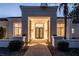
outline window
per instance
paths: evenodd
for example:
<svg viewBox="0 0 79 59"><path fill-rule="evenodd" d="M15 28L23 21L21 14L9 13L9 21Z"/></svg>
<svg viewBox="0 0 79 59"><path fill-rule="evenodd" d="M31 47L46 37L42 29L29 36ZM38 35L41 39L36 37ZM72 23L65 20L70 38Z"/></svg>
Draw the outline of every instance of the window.
<svg viewBox="0 0 79 59"><path fill-rule="evenodd" d="M57 36L65 37L64 36L64 23L57 23Z"/></svg>
<svg viewBox="0 0 79 59"><path fill-rule="evenodd" d="M73 27L72 29L72 34L76 33L75 32L75 29Z"/></svg>
<svg viewBox="0 0 79 59"><path fill-rule="evenodd" d="M21 34L22 27L21 23L14 23L14 31L13 29L14 33L14 36L21 36L22 32Z"/></svg>

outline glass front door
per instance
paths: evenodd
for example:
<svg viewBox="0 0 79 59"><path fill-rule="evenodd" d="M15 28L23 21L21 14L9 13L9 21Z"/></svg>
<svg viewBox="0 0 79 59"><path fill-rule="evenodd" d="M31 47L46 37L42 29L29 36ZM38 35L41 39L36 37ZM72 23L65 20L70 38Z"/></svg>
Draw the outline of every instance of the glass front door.
<svg viewBox="0 0 79 59"><path fill-rule="evenodd" d="M35 38L38 39L43 39L44 37L44 28L42 27L36 27L35 30Z"/></svg>

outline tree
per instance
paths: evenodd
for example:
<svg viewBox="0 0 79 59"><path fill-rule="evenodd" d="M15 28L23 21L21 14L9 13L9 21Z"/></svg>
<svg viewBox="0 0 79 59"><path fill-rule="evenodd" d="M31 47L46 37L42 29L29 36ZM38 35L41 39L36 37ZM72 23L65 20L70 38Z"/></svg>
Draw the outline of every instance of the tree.
<svg viewBox="0 0 79 59"><path fill-rule="evenodd" d="M74 3L74 7L72 13L71 11L70 15L73 19L73 22L74 24L79 23L79 3Z"/></svg>
<svg viewBox="0 0 79 59"><path fill-rule="evenodd" d="M67 19L69 11L68 10L68 4L66 3L61 3L59 7L59 12L62 8L63 6L63 10L64 20L65 25L64 23L65 28L64 39L66 39L66 35L67 29Z"/></svg>

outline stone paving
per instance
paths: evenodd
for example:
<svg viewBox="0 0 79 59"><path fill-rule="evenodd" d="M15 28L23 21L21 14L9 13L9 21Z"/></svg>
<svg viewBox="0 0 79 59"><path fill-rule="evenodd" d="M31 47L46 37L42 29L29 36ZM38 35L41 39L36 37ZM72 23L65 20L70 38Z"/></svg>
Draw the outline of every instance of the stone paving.
<svg viewBox="0 0 79 59"><path fill-rule="evenodd" d="M51 56L51 54L49 50L46 45L41 44L37 44L33 46L30 46L27 51L24 55L25 56Z"/></svg>

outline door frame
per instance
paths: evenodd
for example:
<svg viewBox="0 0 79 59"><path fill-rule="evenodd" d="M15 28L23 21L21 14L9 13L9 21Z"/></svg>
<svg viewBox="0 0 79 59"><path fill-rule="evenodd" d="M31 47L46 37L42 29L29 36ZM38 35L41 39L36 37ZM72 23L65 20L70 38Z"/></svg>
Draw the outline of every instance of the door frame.
<svg viewBox="0 0 79 59"><path fill-rule="evenodd" d="M51 19L50 16L29 16L28 19L28 42L31 42L31 34L30 36L31 30L30 31L31 27L31 21L32 23L31 18L33 17L38 19L38 17L45 17L43 18L47 17L45 18L49 20L47 21L48 23L47 22L48 26L47 24L48 28L48 36L47 34L48 38L48 42L49 44L51 40L49 39L51 38L50 33L50 23L51 25L50 20ZM30 24L30 25L29 26L29 24Z"/></svg>
<svg viewBox="0 0 79 59"><path fill-rule="evenodd" d="M43 33L44 31L44 25L43 23L35 23L35 35L36 33L36 28L43 28ZM36 27L37 24L42 24L43 26L43 27ZM44 37L44 33L43 34L43 39ZM38 37L36 40L39 39ZM36 34L35 37L36 39Z"/></svg>
<svg viewBox="0 0 79 59"><path fill-rule="evenodd" d="M44 27L35 27L35 32L35 38L38 39L43 39L44 37ZM42 37L40 37L40 29L42 29ZM37 28L38 30L38 34L37 34L36 34L37 32ZM38 37L36 36L37 35L39 36Z"/></svg>

